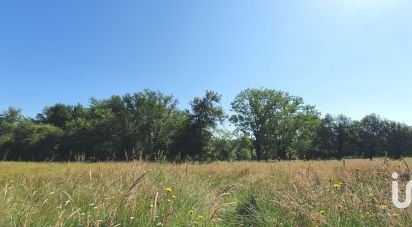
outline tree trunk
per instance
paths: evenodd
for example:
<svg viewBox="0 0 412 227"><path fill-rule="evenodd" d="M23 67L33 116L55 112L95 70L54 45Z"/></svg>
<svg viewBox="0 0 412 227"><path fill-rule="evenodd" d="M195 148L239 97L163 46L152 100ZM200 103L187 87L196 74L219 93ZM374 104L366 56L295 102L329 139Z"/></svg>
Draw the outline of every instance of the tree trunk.
<svg viewBox="0 0 412 227"><path fill-rule="evenodd" d="M255 145L256 153L257 161L261 161L262 157L262 149L261 138L260 140L259 136L254 136L256 137L255 141Z"/></svg>
<svg viewBox="0 0 412 227"><path fill-rule="evenodd" d="M278 140L277 147L278 151L278 155L279 159L284 160L286 159L286 148L285 150L280 140Z"/></svg>

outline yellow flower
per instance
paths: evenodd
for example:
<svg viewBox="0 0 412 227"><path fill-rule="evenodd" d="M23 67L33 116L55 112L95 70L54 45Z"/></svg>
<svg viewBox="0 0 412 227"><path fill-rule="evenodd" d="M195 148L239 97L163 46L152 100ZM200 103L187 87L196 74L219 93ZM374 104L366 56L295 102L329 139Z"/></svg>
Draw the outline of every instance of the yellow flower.
<svg viewBox="0 0 412 227"><path fill-rule="evenodd" d="M373 193L369 193L368 196L369 197L374 197L374 194Z"/></svg>
<svg viewBox="0 0 412 227"><path fill-rule="evenodd" d="M200 216L199 214L198 219L203 220L204 218L201 214Z"/></svg>
<svg viewBox="0 0 412 227"><path fill-rule="evenodd" d="M176 199L176 196L174 195L171 196L173 197L171 198Z"/></svg>
<svg viewBox="0 0 412 227"><path fill-rule="evenodd" d="M171 202L171 200L169 199L167 199L167 202Z"/></svg>
<svg viewBox="0 0 412 227"><path fill-rule="evenodd" d="M165 187L165 191L169 193L173 191L171 187L167 187L166 189Z"/></svg>
<svg viewBox="0 0 412 227"><path fill-rule="evenodd" d="M332 186L336 189L340 188L342 186L339 184L335 184Z"/></svg>
<svg viewBox="0 0 412 227"><path fill-rule="evenodd" d="M341 210L345 208L344 207L341 203L338 207L340 211Z"/></svg>
<svg viewBox="0 0 412 227"><path fill-rule="evenodd" d="M149 207L152 208L155 206L152 204L150 204Z"/></svg>
<svg viewBox="0 0 412 227"><path fill-rule="evenodd" d="M321 210L320 213L320 215L324 216L325 215L325 211L323 210Z"/></svg>
<svg viewBox="0 0 412 227"><path fill-rule="evenodd" d="M387 209L387 205L385 204L383 204L379 206L381 207L379 208L383 209Z"/></svg>

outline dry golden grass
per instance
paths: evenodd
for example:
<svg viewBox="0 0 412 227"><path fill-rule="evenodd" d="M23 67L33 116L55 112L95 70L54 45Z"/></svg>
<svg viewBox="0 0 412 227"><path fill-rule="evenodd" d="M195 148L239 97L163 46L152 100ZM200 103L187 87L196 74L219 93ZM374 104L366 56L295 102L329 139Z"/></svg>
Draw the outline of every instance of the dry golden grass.
<svg viewBox="0 0 412 227"><path fill-rule="evenodd" d="M123 163L20 163L0 162L0 226L197 226L342 226L407 226L412 223L411 208L401 210L393 206L391 199L391 172L407 172L407 165L402 161L388 161L378 159L373 161L365 160L327 161L255 162L227 162L207 164L183 164L179 165L137 162ZM412 159L407 159L407 163L412 166Z"/></svg>

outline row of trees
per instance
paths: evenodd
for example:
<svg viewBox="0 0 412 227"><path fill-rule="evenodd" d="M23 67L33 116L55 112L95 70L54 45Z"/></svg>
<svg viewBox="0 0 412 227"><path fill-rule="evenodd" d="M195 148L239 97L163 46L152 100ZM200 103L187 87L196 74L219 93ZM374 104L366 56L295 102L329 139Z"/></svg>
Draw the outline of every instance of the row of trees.
<svg viewBox="0 0 412 227"><path fill-rule="evenodd" d="M177 108L177 99L172 96L150 90L99 100L92 97L89 106L57 104L47 107L34 118L23 117L18 109L10 108L0 115L0 157L4 160L50 161L89 160L93 161L142 159L151 161L158 160L181 161L247 160L300 159L318 159L352 157L372 158L378 156L388 156L394 158L412 154L412 128L404 124L383 119L374 114L368 115L359 121L354 121L343 115L333 116L327 113L323 118L315 107L304 103L301 97L292 96L281 90L263 89L247 89L239 93L231 104L233 115L228 117L220 105L221 96L214 91L207 91L203 97L196 97L190 103L190 110L181 110ZM228 120L236 129L232 131L225 130L218 126Z"/></svg>

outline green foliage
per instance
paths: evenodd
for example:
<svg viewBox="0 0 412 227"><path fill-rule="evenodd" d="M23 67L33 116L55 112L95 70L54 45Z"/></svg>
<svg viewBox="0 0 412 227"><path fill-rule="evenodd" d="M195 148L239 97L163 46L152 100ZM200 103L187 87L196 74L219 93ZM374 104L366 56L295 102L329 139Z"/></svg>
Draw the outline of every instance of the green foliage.
<svg viewBox="0 0 412 227"><path fill-rule="evenodd" d="M253 156L253 144L252 139L245 135L241 135L236 139L233 142L235 145L236 156L237 160L252 160Z"/></svg>
<svg viewBox="0 0 412 227"><path fill-rule="evenodd" d="M313 106L304 105L303 99L299 97L291 96L286 92L268 89L246 89L236 96L235 100L232 103L232 110L236 113L230 119L237 127L237 129L245 133L251 133L254 137L254 145L256 152L257 160L261 160L264 156L265 160L272 158L286 159L287 157L291 158L294 154L292 148L298 146L307 146L301 141L305 138L310 139L312 130L318 125L318 114Z"/></svg>
<svg viewBox="0 0 412 227"><path fill-rule="evenodd" d="M42 123L50 124L60 128L62 128L69 122L74 118L74 107L58 103L50 107L46 107L43 111L43 113L37 115L36 119Z"/></svg>
<svg viewBox="0 0 412 227"><path fill-rule="evenodd" d="M62 133L61 129L49 124L37 124L26 118L22 117L19 110L10 107L9 110L0 115L0 154L3 160L26 160L39 161L54 160L58 151L58 147Z"/></svg>
<svg viewBox="0 0 412 227"><path fill-rule="evenodd" d="M190 102L191 110L186 110L186 120L179 135L176 139L172 152L173 156L177 156L184 160L188 159L197 160L204 160L208 158L214 159L214 154L208 154L208 146L212 136L212 130L216 128L219 122L222 123L225 117L223 109L219 104L222 97L218 93L211 91L206 91L205 96L201 98L197 97L192 101Z"/></svg>
<svg viewBox="0 0 412 227"><path fill-rule="evenodd" d="M388 156L395 159L412 155L412 129L408 125L383 119L375 114L368 115L359 121L355 121L344 115L333 116L327 113L323 118L315 107L304 103L302 98L290 95L282 91L262 88L242 90L231 103L233 114L229 120L235 127L234 131L222 130L219 126L224 124L226 117L223 109L220 105L221 97L217 92L206 91L204 97L197 97L190 101L190 110L180 110L177 106L178 100L172 96L164 94L158 91L148 90L122 96L115 95L107 99L91 98L89 106L57 104L47 107L34 119L22 116L20 110L12 107L0 114L0 159L5 160L40 161L61 161L78 160L101 161L114 160L118 161L139 159L153 161L206 161L229 160L322 159L352 157L362 157L371 159L377 156Z"/></svg>

